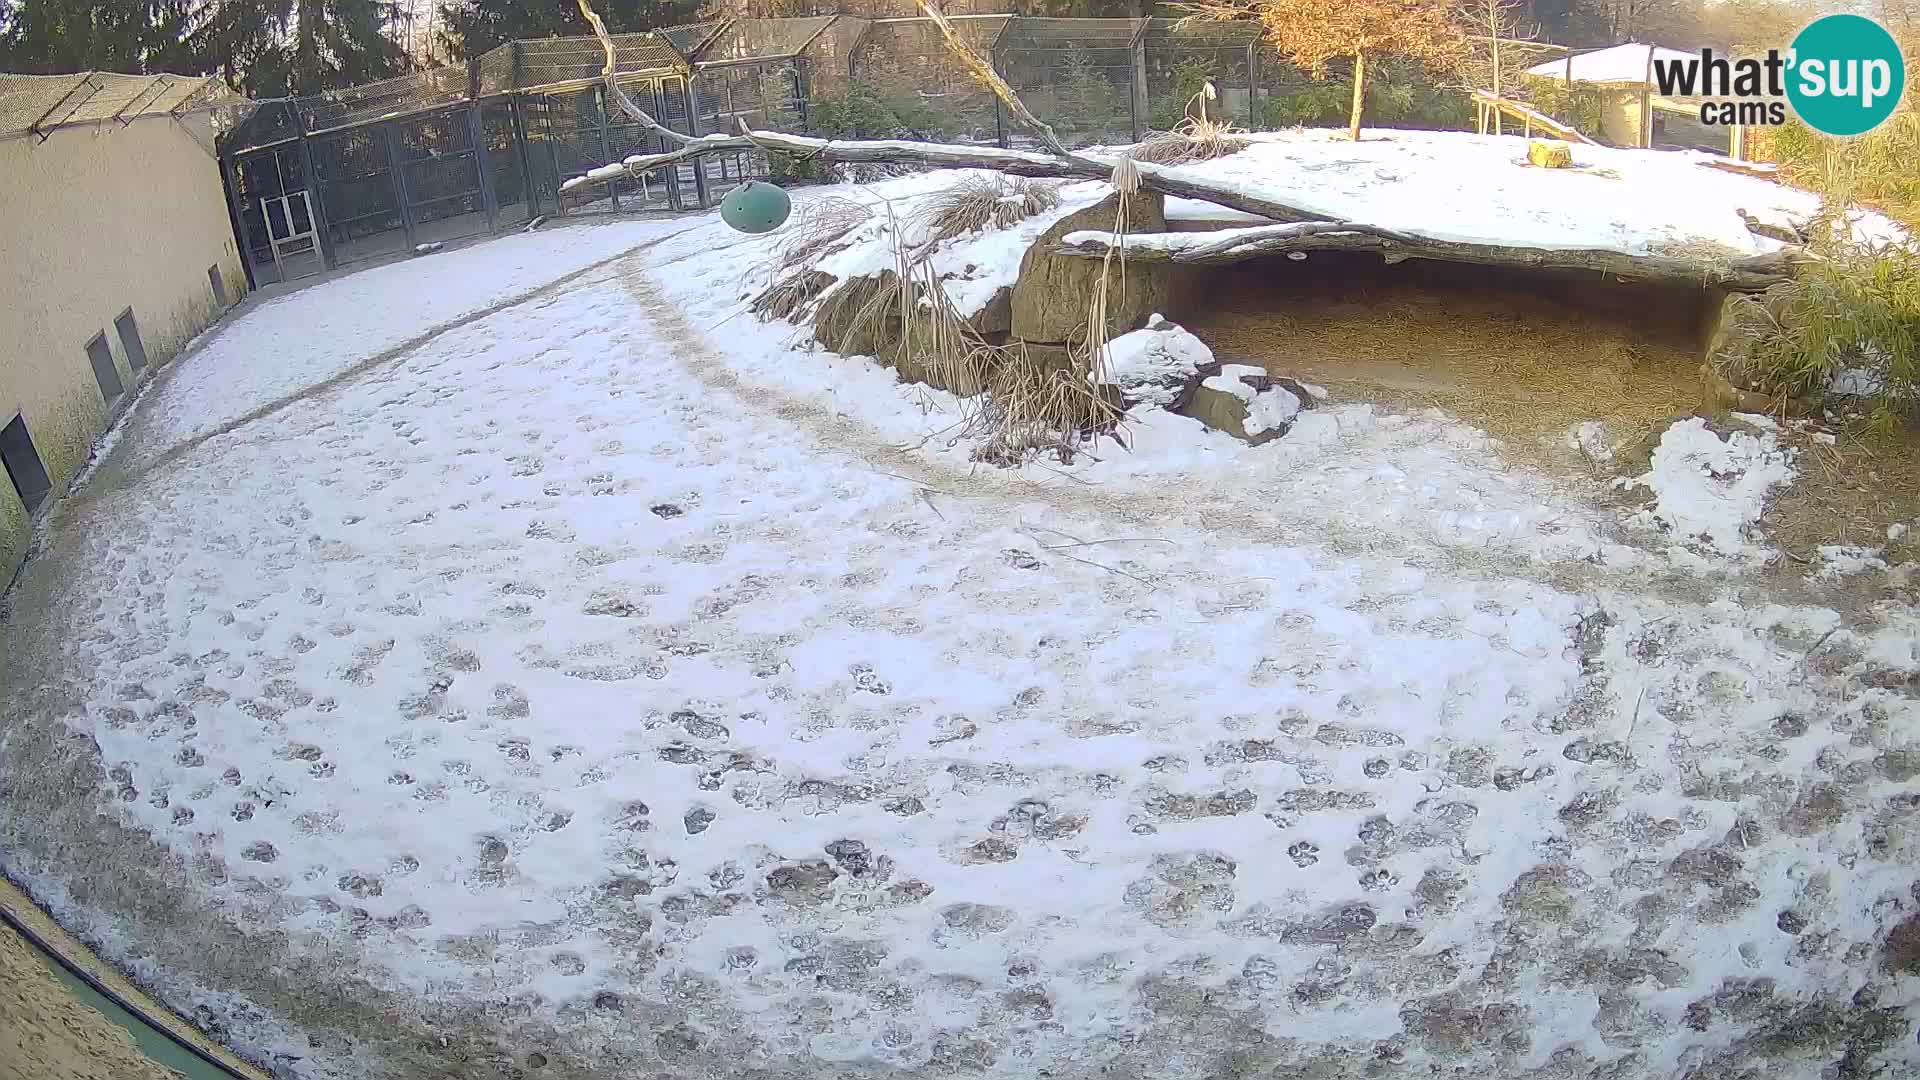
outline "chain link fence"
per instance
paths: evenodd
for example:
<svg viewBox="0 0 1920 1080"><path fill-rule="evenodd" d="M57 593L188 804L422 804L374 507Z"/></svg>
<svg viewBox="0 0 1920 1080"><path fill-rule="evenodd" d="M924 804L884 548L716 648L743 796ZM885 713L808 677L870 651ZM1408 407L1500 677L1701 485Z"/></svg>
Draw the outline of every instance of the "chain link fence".
<svg viewBox="0 0 1920 1080"><path fill-rule="evenodd" d="M508 42L468 62L309 97L263 104L222 136L222 159L251 268L270 280L516 225L544 213L704 207L747 178L799 179L819 174L818 164L771 161L755 151L718 154L562 193L565 180L630 156L664 153L678 145L612 107L600 76L607 57L599 40L584 36ZM836 138L915 138L982 145L1031 146L1033 137L1013 126L1003 106L952 54L935 24L926 18L826 15L781 19L725 19L614 37L616 81L668 129L693 136L772 128ZM1183 25L1168 19L1088 19L956 14L953 27L1071 147L1124 144L1179 125L1209 81L1217 92L1207 114L1255 130L1344 120L1349 89L1339 78L1314 81L1262 42L1255 24ZM1369 68L1369 122L1464 127L1469 107L1458 93L1457 120L1407 105L1419 80L1388 65Z"/></svg>

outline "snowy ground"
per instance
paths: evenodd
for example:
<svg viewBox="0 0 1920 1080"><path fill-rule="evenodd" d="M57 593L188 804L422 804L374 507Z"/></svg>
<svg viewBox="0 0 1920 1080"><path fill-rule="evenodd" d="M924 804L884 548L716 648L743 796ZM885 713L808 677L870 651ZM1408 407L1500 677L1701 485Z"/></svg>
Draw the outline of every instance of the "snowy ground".
<svg viewBox="0 0 1920 1080"><path fill-rule="evenodd" d="M1845 612L1773 602L1754 580L1696 580L1590 496L1505 467L1480 434L1442 420L1336 405L1302 413L1285 439L1254 449L1163 412L1136 419L1133 450L1015 472L970 467L941 401L870 364L792 347L793 329L737 314L765 242L743 242L708 221L526 251L508 240L324 284L248 313L158 385L96 484L63 503L1 626L0 860L73 925L244 1049L295 1075L1097 1076L1392 1075L1456 1068L1503 1076L1905 1075L1918 1066L1920 619L1898 605ZM658 243L470 321L463 317L633 243ZM313 317L378 304L377 328L316 334Z"/></svg>

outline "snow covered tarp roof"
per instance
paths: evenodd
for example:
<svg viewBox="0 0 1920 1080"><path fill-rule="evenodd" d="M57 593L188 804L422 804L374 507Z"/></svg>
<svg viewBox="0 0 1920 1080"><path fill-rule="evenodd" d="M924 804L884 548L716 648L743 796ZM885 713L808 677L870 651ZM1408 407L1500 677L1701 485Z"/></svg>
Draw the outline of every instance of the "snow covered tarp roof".
<svg viewBox="0 0 1920 1080"><path fill-rule="evenodd" d="M1574 82L1647 84L1651 73L1650 58L1671 61L1697 60L1697 54L1641 43L1628 43L1600 50L1573 55L1571 59L1564 57L1539 64L1527 69L1527 75L1559 79L1571 78Z"/></svg>

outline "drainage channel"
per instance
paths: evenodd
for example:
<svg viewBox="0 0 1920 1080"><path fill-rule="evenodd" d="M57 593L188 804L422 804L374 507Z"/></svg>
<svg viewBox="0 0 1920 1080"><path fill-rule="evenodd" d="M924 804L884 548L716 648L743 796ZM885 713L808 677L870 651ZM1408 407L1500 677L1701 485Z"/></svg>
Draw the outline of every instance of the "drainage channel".
<svg viewBox="0 0 1920 1080"><path fill-rule="evenodd" d="M268 1080L267 1074L242 1061L148 997L63 930L4 878L0 878L0 984L0 1027L7 1028L7 1037L0 1040L0 1075L12 1075L29 1068L52 1076L184 1077L188 1080ZM131 1040L131 1049L118 1033Z"/></svg>

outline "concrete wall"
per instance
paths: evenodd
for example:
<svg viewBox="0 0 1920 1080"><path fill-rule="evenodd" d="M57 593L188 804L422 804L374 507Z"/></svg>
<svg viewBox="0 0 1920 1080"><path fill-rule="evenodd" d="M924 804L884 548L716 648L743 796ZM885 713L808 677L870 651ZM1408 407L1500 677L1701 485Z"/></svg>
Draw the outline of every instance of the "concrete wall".
<svg viewBox="0 0 1920 1080"><path fill-rule="evenodd" d="M230 303L245 293L245 276L234 244L217 163L185 125L207 123L204 116L183 121L160 117L54 129L44 143L32 134L0 136L0 428L21 414L58 495L87 458L91 444L113 418L84 352L88 341L104 330L126 391L115 404L124 408L138 386L218 315L207 267L220 266ZM29 519L12 485L0 478L0 587L5 585L26 553ZM114 327L115 318L130 306L136 316L149 364L136 378Z"/></svg>

